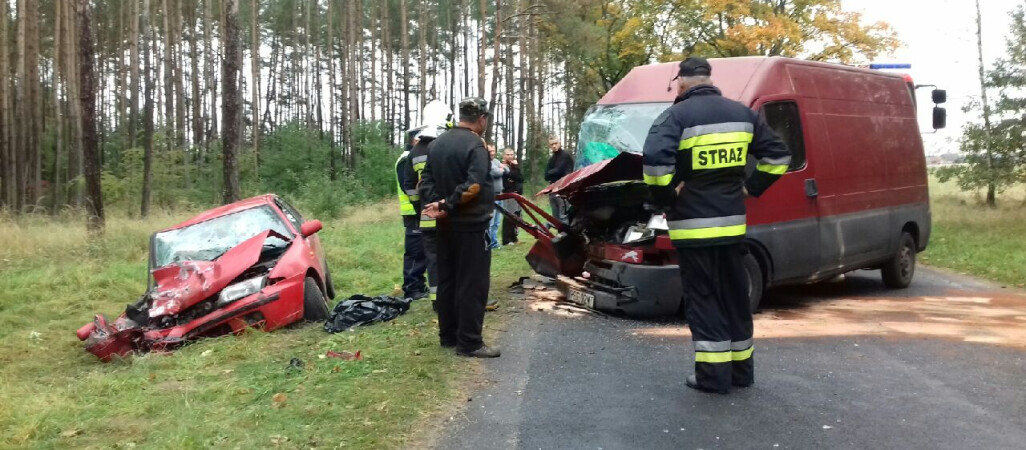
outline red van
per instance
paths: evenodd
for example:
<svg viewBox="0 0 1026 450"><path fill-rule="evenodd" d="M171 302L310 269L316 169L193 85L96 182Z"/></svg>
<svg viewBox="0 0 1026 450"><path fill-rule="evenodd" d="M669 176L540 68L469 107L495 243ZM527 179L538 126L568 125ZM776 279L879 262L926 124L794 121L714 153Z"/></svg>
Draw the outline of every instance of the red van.
<svg viewBox="0 0 1026 450"><path fill-rule="evenodd" d="M840 65L773 57L712 59L713 81L727 98L737 100L762 114L793 152L790 170L760 198L748 200L747 266L752 309L756 308L765 288L776 286L812 283L857 269L880 269L886 286L903 289L912 281L917 253L926 249L932 231L925 155L918 124L914 84L905 76ZM589 111L582 122L576 154L580 169L539 193L563 195L571 204L570 223L561 224L537 211L541 226L523 225L540 240L527 257L535 271L551 276L560 275L558 283L569 299L596 309L633 316L671 315L681 309L682 290L676 254L665 231L665 222L644 209L649 191L642 181L641 149L653 120L672 103L676 91L667 87L677 70L676 62L636 67ZM937 108L941 117L934 122L943 127L943 109ZM559 234L550 232L545 221L555 226Z"/></svg>

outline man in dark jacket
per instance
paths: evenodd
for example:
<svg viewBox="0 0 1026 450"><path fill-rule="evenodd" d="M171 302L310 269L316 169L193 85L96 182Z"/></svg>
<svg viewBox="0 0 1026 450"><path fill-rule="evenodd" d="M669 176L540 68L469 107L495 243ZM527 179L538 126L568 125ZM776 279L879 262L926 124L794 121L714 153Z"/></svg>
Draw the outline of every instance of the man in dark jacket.
<svg viewBox="0 0 1026 450"><path fill-rule="evenodd" d="M686 304L686 316L692 333L695 355L695 375L685 378L689 387L708 392L727 393L730 386L746 387L754 383L753 342L753 325L747 290L748 280L743 263L746 250L743 243L746 232L746 196L758 197L788 169L792 153L761 117L743 104L724 98L711 81L712 66L703 58L689 58L680 64L678 76L678 96L674 104L654 121L645 143L643 152L644 176L657 206L670 210L667 217L670 238L678 251ZM746 177L745 166L750 155L758 162L751 175Z"/></svg>
<svg viewBox="0 0 1026 450"><path fill-rule="evenodd" d="M523 194L523 185L524 181L515 152L512 148L505 148L503 155L503 162L509 169L503 180L503 193L510 193ZM514 222L504 216L502 224L502 244L506 245L518 243L517 231L518 229ZM514 200L510 199L503 202L503 207L508 211L519 216L520 212L519 204Z"/></svg>
<svg viewBox="0 0 1026 450"><path fill-rule="evenodd" d="M490 167L488 152L480 135L487 128L489 117L487 102L480 98L467 98L459 103L460 122L456 127L442 134L432 143L422 175L420 190L421 197L426 204L422 212L429 220L420 222L422 227L434 227L436 232L438 284L437 305L440 342L443 347L455 347L458 354L470 357L492 358L500 356L499 350L485 346L482 337L483 323L489 288L490 253L487 247L486 232L494 211L495 196L489 171Z"/></svg>
<svg viewBox="0 0 1026 450"><path fill-rule="evenodd" d="M573 171L574 161L571 155L562 149L560 141L555 137L550 137L548 144L552 153L546 167L545 180L550 183L556 182ZM566 222L567 204L562 198L554 194L550 194L549 198L553 217Z"/></svg>

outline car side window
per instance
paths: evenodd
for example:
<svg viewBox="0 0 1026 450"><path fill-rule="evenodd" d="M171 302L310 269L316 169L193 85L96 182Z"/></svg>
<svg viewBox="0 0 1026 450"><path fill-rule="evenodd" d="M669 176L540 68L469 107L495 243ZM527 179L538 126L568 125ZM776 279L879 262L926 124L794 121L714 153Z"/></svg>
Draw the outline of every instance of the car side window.
<svg viewBox="0 0 1026 450"><path fill-rule="evenodd" d="M805 167L806 159L800 113L796 102L785 101L765 104L762 108L762 112L768 124L786 144L792 153L792 156L788 171L796 171Z"/></svg>
<svg viewBox="0 0 1026 450"><path fill-rule="evenodd" d="M301 229L303 221L302 217L297 210L283 200L279 199L276 199L276 204L282 211L287 219L294 227L297 231Z"/></svg>

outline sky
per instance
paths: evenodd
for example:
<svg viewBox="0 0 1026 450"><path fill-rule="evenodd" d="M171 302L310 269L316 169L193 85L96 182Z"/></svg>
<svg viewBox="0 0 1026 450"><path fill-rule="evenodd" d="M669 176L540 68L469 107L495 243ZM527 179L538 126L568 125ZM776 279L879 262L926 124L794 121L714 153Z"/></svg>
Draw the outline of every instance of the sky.
<svg viewBox="0 0 1026 450"><path fill-rule="evenodd" d="M948 92L948 127L935 134L923 133L927 155L958 151L957 141L963 125L975 118L961 111L967 101L980 95L974 0L841 0L845 9L862 12L866 22L885 21L893 27L904 45L891 56L879 58L873 62L911 63L913 68L909 72L917 84L936 84ZM1010 13L1018 5L1026 5L1026 0L980 0L983 29L983 58L988 66L1005 55L1005 41L1010 25ZM919 90L921 130L928 131L932 129L930 95L928 89Z"/></svg>

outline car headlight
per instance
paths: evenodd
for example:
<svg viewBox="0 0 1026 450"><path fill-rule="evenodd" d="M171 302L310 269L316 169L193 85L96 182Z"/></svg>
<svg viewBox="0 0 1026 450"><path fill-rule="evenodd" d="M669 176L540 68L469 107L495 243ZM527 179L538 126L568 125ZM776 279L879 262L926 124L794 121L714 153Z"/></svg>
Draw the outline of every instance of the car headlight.
<svg viewBox="0 0 1026 450"><path fill-rule="evenodd" d="M217 301L217 306L222 306L258 292L265 286L266 276L260 276L231 285L222 290Z"/></svg>

